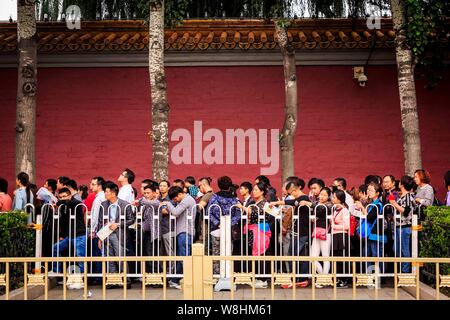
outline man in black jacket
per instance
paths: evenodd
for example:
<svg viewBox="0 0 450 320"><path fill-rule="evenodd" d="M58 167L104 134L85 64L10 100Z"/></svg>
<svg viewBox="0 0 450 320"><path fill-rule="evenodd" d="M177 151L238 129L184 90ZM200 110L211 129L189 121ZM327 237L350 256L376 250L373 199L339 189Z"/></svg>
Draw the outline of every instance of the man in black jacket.
<svg viewBox="0 0 450 320"><path fill-rule="evenodd" d="M59 217L59 242L53 245L53 257L59 257L68 252L70 247L74 248L76 256L81 257L85 257L86 253L86 229L84 221L83 207L81 202L73 198L69 189L67 188L63 188L59 190L59 201L57 202ZM53 270L56 272L62 272L62 263L53 263ZM80 272L84 272L84 263L78 263ZM75 219L71 219L71 214L75 215Z"/></svg>

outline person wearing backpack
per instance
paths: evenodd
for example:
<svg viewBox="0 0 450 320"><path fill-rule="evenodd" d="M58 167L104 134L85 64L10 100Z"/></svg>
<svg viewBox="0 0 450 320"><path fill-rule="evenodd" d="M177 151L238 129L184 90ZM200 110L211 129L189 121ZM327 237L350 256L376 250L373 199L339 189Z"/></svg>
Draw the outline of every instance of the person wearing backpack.
<svg viewBox="0 0 450 320"><path fill-rule="evenodd" d="M221 226L221 216L231 215L231 225L232 229L241 221L241 213L237 206L239 202L234 194L233 183L230 177L226 176L222 176L218 180L219 191L211 196L206 207L206 211L210 219L210 231L211 255L220 255L220 228L225 226ZM214 274L220 274L220 262L216 260L213 264L213 270ZM231 251L233 251L233 241L238 239L229 239L231 247Z"/></svg>
<svg viewBox="0 0 450 320"><path fill-rule="evenodd" d="M396 235L394 249L397 257L411 257L411 238L412 216L415 209L416 205L412 192L414 185L414 181L412 177L406 175L402 177L400 182L401 196L399 200L390 200L390 204L401 214L401 218L395 222L396 228L395 229ZM405 263L401 263L401 273L411 273L411 263Z"/></svg>
<svg viewBox="0 0 450 320"><path fill-rule="evenodd" d="M384 230L384 218L379 222L378 216L383 215L383 205L381 199L382 193L382 189L380 185L372 182L367 186L367 193L370 201L369 205L365 207L358 201L356 202L356 206L361 209L363 215L367 216L365 220L361 220L360 226L358 229L358 233L361 238L366 238L367 242L367 257L383 257L383 247L387 240ZM380 263L380 272L383 272L384 263ZM368 264L372 266L372 263Z"/></svg>

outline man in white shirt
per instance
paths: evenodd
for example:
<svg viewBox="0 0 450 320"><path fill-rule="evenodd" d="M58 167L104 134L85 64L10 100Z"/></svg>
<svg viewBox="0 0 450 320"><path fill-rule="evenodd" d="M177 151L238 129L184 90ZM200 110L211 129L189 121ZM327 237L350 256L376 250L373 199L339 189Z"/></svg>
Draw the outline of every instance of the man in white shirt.
<svg viewBox="0 0 450 320"><path fill-rule="evenodd" d="M132 203L135 199L135 195L131 184L135 181L135 176L134 172L127 168L121 173L122 174L118 177L118 181L120 185L120 187L118 197L118 198L123 200L129 203Z"/></svg>
<svg viewBox="0 0 450 320"><path fill-rule="evenodd" d="M90 190L96 194L95 198L92 205L91 213L91 217L89 239L88 248L91 248L92 256L101 256L102 254L100 249L98 245L98 238L96 234L98 230L98 224L99 216L103 216L103 211L102 202L106 201L104 190L104 187L106 182L103 177L100 176L92 178L90 185ZM93 273L101 273L101 262L94 262L92 269ZM94 280L94 283L102 280L99 278Z"/></svg>
<svg viewBox="0 0 450 320"><path fill-rule="evenodd" d="M91 228L90 233L93 238L98 230L98 220L100 215L103 215L103 212L101 212L101 203L106 201L104 190L105 181L103 177L95 177L91 179L90 188L91 191L96 194L95 198L92 205L91 214Z"/></svg>
<svg viewBox="0 0 450 320"><path fill-rule="evenodd" d="M341 190L345 192L345 198L346 196L345 202L347 205L351 214L355 213L354 212L355 207L353 197L348 193L346 189L347 185L346 180L343 178L335 178L333 182L333 187L339 190Z"/></svg>
<svg viewBox="0 0 450 320"><path fill-rule="evenodd" d="M133 204L137 196L134 191L132 185L135 179L135 175L133 171L127 168L119 175L118 180L120 189L118 193L117 198L124 201L129 204ZM137 229L135 223L133 226L129 226L126 230L126 243L127 255L132 256L136 256L136 246L135 246L137 239ZM133 262L128 270L130 274L135 273L136 269L136 264ZM131 209L131 206L128 207Z"/></svg>

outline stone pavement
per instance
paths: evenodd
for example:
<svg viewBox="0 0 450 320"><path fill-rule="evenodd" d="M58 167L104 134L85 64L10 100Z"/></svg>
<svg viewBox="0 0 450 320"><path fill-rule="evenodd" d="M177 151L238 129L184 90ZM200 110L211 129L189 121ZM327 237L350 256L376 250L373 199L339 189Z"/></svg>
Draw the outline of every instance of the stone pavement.
<svg viewBox="0 0 450 320"><path fill-rule="evenodd" d="M372 288L362 287L358 287L356 291L356 300L375 300L375 290ZM238 288L234 293L234 300L252 300L252 289L248 286L238 286ZM140 283L134 283L131 289L127 289L127 299L132 300L142 300L142 288ZM146 288L146 300L163 300L163 288ZM275 286L275 300L293 300L292 289L282 289ZM333 300L333 288L323 288L321 289L316 289L316 300ZM296 288L296 300L312 300L312 289L310 288ZM378 300L394 300L394 288L382 288L378 290ZM108 289L106 292L106 299L111 300L119 300L123 299L123 289ZM63 299L63 293L62 286L60 285L49 291L48 300L56 300ZM267 289L256 289L255 295L257 300L271 300L271 288ZM182 291L172 288L167 288L167 300L182 300L183 296ZM352 288L346 289L337 289L337 300L352 300ZM67 300L83 300L84 289L78 290L67 290ZM99 286L90 286L89 291L93 294L87 299L92 300L102 300L102 288ZM231 300L230 291L223 291L221 292L214 292L214 300ZM414 297L409 294L401 288L398 288L398 300L414 300ZM41 296L36 300L43 300L45 296Z"/></svg>

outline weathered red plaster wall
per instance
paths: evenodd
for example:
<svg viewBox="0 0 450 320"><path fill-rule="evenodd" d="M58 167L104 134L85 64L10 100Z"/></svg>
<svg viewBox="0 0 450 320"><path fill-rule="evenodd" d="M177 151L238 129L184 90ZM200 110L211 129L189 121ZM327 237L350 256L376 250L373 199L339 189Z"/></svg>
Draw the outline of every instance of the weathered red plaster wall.
<svg viewBox="0 0 450 320"><path fill-rule="evenodd" d="M86 184L93 175L100 175L115 180L125 166L136 171L138 181L151 176L151 147L147 133L151 127L149 82L146 68L43 68L38 73L37 138L37 183L42 184L45 178L66 175L73 177L80 183ZM365 176L370 173L382 175L391 173L398 177L403 173L402 137L395 67L368 67L369 82L365 88L360 88L352 78L351 66L321 67L298 67L299 122L295 148L296 173L306 180L314 176L323 177L328 185L335 176L347 177L350 186L360 184ZM227 129L244 128L270 129L282 127L284 96L282 67L178 67L167 69L170 109L170 130L181 128L192 130L194 120L203 120L203 130L210 128ZM422 81L417 84L424 167L431 171L434 185L443 196L442 176L450 167L450 107L450 75L448 73L437 89L431 92L424 90ZM14 178L14 141L16 77L16 69L0 69L0 141L2 152L0 159L0 176L6 177L12 185ZM230 175L236 183L246 180L252 181L259 173L259 165L187 165L177 166L172 163L170 167L170 179L207 175L216 178L221 175ZM278 187L280 174L270 177Z"/></svg>

